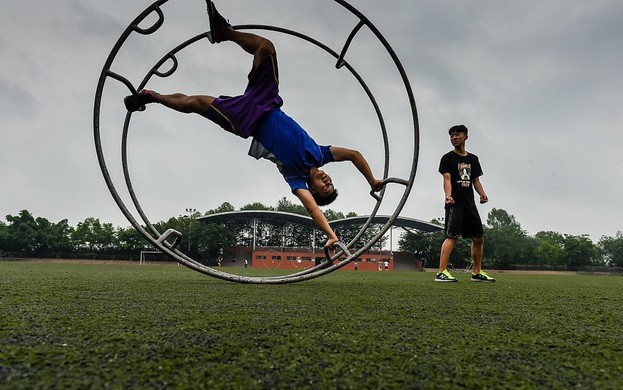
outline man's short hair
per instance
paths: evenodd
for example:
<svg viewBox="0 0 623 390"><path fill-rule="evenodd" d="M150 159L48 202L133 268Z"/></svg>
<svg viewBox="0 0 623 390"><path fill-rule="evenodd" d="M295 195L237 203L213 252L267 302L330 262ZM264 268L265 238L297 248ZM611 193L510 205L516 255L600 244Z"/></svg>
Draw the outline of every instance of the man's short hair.
<svg viewBox="0 0 623 390"><path fill-rule="evenodd" d="M312 195L316 202L318 206L325 206L330 204L337 198L338 194L338 193L337 189L334 189L334 190L330 195L326 196L322 196L312 191Z"/></svg>
<svg viewBox="0 0 623 390"><path fill-rule="evenodd" d="M449 129L448 134L463 132L463 133L468 134L468 130L466 126L464 125L457 125L453 126Z"/></svg>

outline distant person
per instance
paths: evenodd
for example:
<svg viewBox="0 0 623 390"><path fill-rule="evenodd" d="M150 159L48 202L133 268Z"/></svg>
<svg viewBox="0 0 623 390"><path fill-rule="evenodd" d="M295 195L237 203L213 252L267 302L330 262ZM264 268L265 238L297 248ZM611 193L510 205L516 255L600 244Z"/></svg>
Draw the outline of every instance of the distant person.
<svg viewBox="0 0 623 390"><path fill-rule="evenodd" d="M151 90L142 90L125 98L124 103L129 112L142 111L147 103L158 103L182 113L196 113L212 121L226 130L243 138L254 137L248 154L258 159L265 158L275 163L294 195L298 197L314 221L327 237L325 247L333 247L338 241L338 237L330 226L319 206L327 205L334 201L338 194L331 177L319 168L330 162L351 161L367 181L373 191L380 191L383 186L382 180L376 179L363 155L356 150L335 146L322 146L317 144L301 126L280 109L284 101L279 95L279 80L276 51L272 41L258 35L232 29L227 20L217 12L212 1L207 1L210 30L209 40L213 43L232 41L253 56L252 68L248 76L248 83L243 95L231 97L223 95L216 97L206 95L160 94ZM309 77L312 75L304 74L300 77ZM314 73L313 77L323 77ZM319 115L327 114L319 111Z"/></svg>
<svg viewBox="0 0 623 390"><path fill-rule="evenodd" d="M457 125L449 128L450 141L455 149L442 156L439 167L439 171L443 176L443 187L445 195L445 239L441 247L439 269L434 281L443 282L458 282L447 269L449 259L457 241L460 237L472 239L471 252L474 268L470 280L477 282L495 282L495 280L482 270L484 243L484 235L482 223L474 200L474 190L479 194L481 205L489 201L479 178L483 173L478 157L466 151L465 143L468 138L468 128L463 125Z"/></svg>

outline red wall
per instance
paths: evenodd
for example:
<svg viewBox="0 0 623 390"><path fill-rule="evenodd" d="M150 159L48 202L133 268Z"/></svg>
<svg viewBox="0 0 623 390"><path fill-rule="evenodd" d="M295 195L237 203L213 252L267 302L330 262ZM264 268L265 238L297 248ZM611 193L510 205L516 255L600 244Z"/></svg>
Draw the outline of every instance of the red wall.
<svg viewBox="0 0 623 390"><path fill-rule="evenodd" d="M266 250L261 250L253 251L251 265L254 268L306 269L313 267L317 263L325 259L325 252L309 252L281 250L270 249ZM368 253L364 254L359 258L341 268L341 270L355 270L356 264L358 270L374 271L385 270L384 261L388 260L388 271L393 270L394 264L391 253L386 251L375 253ZM379 261L381 264L381 269L379 269ZM339 259L333 262L335 263L340 260Z"/></svg>

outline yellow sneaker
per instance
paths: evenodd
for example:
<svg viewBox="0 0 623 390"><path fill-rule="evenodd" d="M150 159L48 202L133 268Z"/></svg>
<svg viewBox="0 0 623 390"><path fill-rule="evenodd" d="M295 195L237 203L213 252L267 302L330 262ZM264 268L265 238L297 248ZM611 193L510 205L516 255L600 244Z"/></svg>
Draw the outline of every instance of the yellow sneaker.
<svg viewBox="0 0 623 390"><path fill-rule="evenodd" d="M452 276L452 275L446 268L445 270L441 272L436 274L435 282L458 282L458 280Z"/></svg>
<svg viewBox="0 0 623 390"><path fill-rule="evenodd" d="M480 272L476 274L472 274L471 279L471 281L478 282L494 282L497 280L496 279L490 276L485 272L481 270Z"/></svg>

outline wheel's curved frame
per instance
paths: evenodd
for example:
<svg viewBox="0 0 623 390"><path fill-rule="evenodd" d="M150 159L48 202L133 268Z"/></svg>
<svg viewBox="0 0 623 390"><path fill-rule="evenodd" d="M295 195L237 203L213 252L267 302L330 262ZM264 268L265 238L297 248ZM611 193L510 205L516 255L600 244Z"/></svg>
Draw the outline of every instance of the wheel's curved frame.
<svg viewBox="0 0 623 390"><path fill-rule="evenodd" d="M372 247L387 231L398 217L410 193L416 173L419 153L419 128L414 96L406 73L393 49L379 31L365 16L344 0L333 0L357 17L359 21L351 32L339 53L320 42L302 33L279 27L264 25L240 25L231 27L238 30L269 30L293 36L313 44L336 58L336 69L346 68L358 81L370 100L377 114L383 138L385 162L383 175L385 184L396 183L406 186L403 195L389 219L367 243L353 253L348 250L357 241L370 225L383 200L384 190L378 194L370 192L376 200L376 204L368 219L354 238L347 244L338 241L336 253L332 255L325 249L327 261L309 269L292 274L272 277L252 277L231 274L214 269L197 262L176 248L183 237L180 232L170 229L161 234L145 215L133 189L129 173L127 155L127 141L129 126L132 114L128 112L125 117L122 140L122 162L125 182L133 203L149 232L137 221L125 205L118 193L108 171L101 143L100 128L100 109L103 90L107 79L111 78L121 82L133 93L143 88L153 75L164 78L170 76L177 70L178 64L176 54L190 45L207 37L209 33L203 33L187 40L162 57L147 74L137 88L127 79L111 70L115 57L129 36L134 32L144 35L152 34L164 24L164 13L161 6L169 0L159 0L143 11L123 32L110 53L103 67L97 86L94 107L94 136L99 165L110 192L121 211L137 231L154 246L173 259L194 270L213 277L238 283L277 284L292 283L312 279L334 271L353 261ZM408 179L387 177L389 170L389 143L384 120L380 109L372 93L355 69L344 59L354 37L364 25L376 36L392 59L402 79L409 102L413 121L414 147L410 173ZM152 13L156 13L158 19L148 28L139 27L140 23ZM166 62L171 62L171 67L167 71L160 70ZM337 263L333 263L342 257Z"/></svg>

